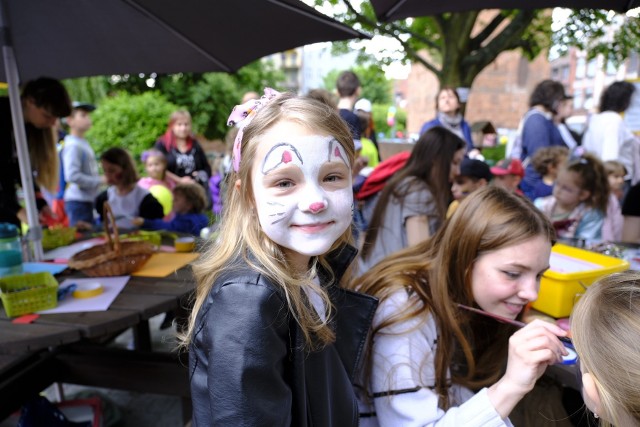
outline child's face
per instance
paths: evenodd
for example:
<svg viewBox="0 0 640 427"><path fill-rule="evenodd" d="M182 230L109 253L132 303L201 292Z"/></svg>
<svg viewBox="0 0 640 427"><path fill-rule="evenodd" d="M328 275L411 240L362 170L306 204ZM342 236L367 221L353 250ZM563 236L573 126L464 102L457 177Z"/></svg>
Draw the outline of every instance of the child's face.
<svg viewBox="0 0 640 427"><path fill-rule="evenodd" d="M175 192L173 200L173 211L178 214L185 214L190 212L192 208L192 204L188 201L184 195L178 192Z"/></svg>
<svg viewBox="0 0 640 427"><path fill-rule="evenodd" d="M67 122L70 128L77 131L84 132L88 131L91 128L92 124L90 113L81 109L77 109L72 111L72 115L67 118Z"/></svg>
<svg viewBox="0 0 640 427"><path fill-rule="evenodd" d="M553 195L560 207L566 210L570 210L578 206L582 202L586 200L591 194L587 191L582 189L579 183L579 177L577 173L563 169L558 174L553 190Z"/></svg>
<svg viewBox="0 0 640 427"><path fill-rule="evenodd" d="M108 162L104 160L101 160L102 169L108 185L119 185L122 181L123 172L123 168L118 165Z"/></svg>
<svg viewBox="0 0 640 427"><path fill-rule="evenodd" d="M255 205L262 229L269 238L282 247L290 260L305 269L310 256L325 254L332 245L350 226L352 219L353 196L351 185L351 170L345 150L333 137L317 135L305 127L289 121L281 121L275 125L260 138L251 174Z"/></svg>
<svg viewBox="0 0 640 427"><path fill-rule="evenodd" d="M518 186L521 180L521 176L510 174L505 175L495 175L493 181L494 185L501 187L509 191L515 192L518 188Z"/></svg>
<svg viewBox="0 0 640 427"><path fill-rule="evenodd" d="M536 299L538 295L539 283L543 272L549 268L549 263L551 248L550 242L544 236L536 236L523 242L484 253L474 262L471 277L471 286L474 299L481 309L494 314L513 319L523 310L527 303Z"/></svg>
<svg viewBox="0 0 640 427"><path fill-rule="evenodd" d="M191 121L187 118L179 118L173 123L172 128L174 135L178 138L182 139L186 139L191 133Z"/></svg>
<svg viewBox="0 0 640 427"><path fill-rule="evenodd" d="M149 156L145 163L145 169L148 176L154 179L160 180L164 179L165 169L166 171L166 165L164 161L156 156Z"/></svg>
<svg viewBox="0 0 640 427"><path fill-rule="evenodd" d="M611 190L620 190L623 188L624 184L624 175L623 175L616 173L611 173L609 174L608 175L608 179L609 185Z"/></svg>
<svg viewBox="0 0 640 427"><path fill-rule="evenodd" d="M486 185L486 181L472 178L467 176L460 176L456 177L452 186L452 192L455 200L461 200L474 191Z"/></svg>

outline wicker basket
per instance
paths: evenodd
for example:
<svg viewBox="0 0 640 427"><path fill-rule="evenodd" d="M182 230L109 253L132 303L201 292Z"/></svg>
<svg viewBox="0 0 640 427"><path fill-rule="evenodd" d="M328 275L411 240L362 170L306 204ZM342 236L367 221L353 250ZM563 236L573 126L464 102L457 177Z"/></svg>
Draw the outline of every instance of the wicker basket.
<svg viewBox="0 0 640 427"><path fill-rule="evenodd" d="M104 222L108 243L91 247L72 256L68 263L69 268L80 270L88 276L96 277L127 275L141 268L154 252L155 248L152 244L143 241L129 242L120 242L115 218L108 203L104 202ZM109 229L109 223L113 229L113 234Z"/></svg>

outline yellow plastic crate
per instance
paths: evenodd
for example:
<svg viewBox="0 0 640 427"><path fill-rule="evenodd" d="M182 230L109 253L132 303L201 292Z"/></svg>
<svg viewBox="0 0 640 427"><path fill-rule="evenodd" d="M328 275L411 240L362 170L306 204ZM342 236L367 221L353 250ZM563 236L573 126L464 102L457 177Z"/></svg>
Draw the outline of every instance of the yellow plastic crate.
<svg viewBox="0 0 640 427"><path fill-rule="evenodd" d="M631 264L625 260L608 256L558 243L553 246L551 258L551 268L545 272L541 280L538 298L532 305L533 308L556 318L569 317L575 303L585 291L585 287L589 286L598 278L612 273L627 270Z"/></svg>
<svg viewBox="0 0 640 427"><path fill-rule="evenodd" d="M1 299L8 317L13 317L42 310L53 308L57 307L57 295L58 283L51 273L43 272L40 273L17 275L0 278L0 283Z"/></svg>

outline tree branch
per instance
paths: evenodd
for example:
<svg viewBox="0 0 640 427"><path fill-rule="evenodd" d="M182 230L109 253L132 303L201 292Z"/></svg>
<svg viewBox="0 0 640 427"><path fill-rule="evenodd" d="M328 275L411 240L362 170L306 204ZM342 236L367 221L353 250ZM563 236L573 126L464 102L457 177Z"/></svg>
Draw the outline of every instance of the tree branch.
<svg viewBox="0 0 640 427"><path fill-rule="evenodd" d="M505 19L505 15L499 12L493 19L479 34L472 38L470 45L471 52L481 47L482 44L495 30Z"/></svg>
<svg viewBox="0 0 640 427"><path fill-rule="evenodd" d="M506 50L516 47L521 47L522 40L522 36L536 15L535 10L519 10L504 30L483 47L477 50L463 60L462 66L467 73L477 73L495 60L500 53Z"/></svg>

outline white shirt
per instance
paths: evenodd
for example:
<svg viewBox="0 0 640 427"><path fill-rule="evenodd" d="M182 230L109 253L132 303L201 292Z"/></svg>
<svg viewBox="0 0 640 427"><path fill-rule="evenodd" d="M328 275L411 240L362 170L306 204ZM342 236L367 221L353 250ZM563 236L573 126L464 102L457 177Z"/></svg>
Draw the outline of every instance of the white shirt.
<svg viewBox="0 0 640 427"><path fill-rule="evenodd" d="M627 173L625 180L631 179L634 174L634 170L633 153L635 141L635 137L631 131L626 127L620 114L612 111L607 111L594 115L590 118L589 123L582 142L584 149L596 155L603 161L614 160L618 160L625 166Z"/></svg>
<svg viewBox="0 0 640 427"><path fill-rule="evenodd" d="M374 397L376 418L361 418L361 426L406 427L428 426L475 427L485 426L492 427L513 426L508 419L502 419L493 406L489 399L486 388L475 394L467 388L453 384L449 390L451 409L444 411L438 407L438 395L431 389L435 384L435 355L438 333L434 317L430 314L422 319L411 319L382 329L374 337L372 351L373 363L370 389L373 394L395 390L397 394ZM379 326L384 320L406 308L409 302L409 296L404 289L393 294L379 305L373 321L373 328ZM371 412L370 408L363 407L361 413Z"/></svg>

